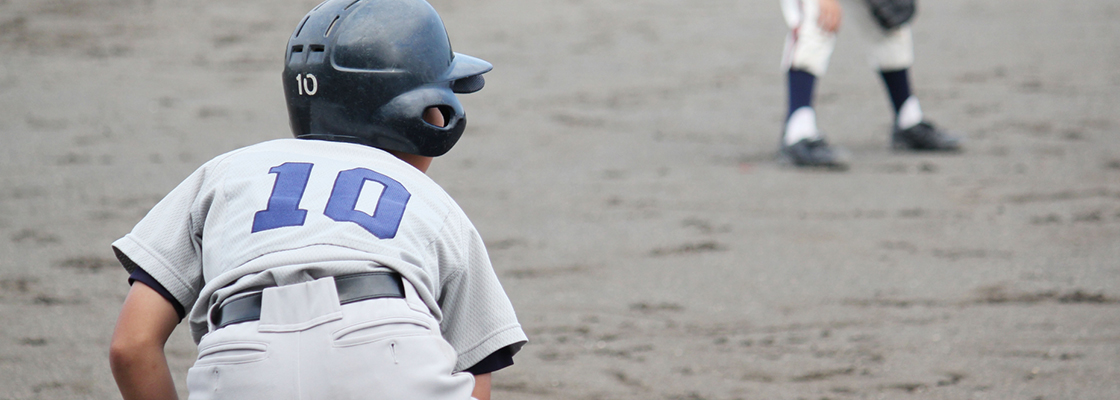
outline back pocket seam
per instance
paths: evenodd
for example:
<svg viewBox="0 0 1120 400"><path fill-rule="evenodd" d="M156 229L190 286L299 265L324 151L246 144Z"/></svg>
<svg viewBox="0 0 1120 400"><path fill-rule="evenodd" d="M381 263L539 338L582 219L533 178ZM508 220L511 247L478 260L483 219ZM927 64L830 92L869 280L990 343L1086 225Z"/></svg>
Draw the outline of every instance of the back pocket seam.
<svg viewBox="0 0 1120 400"><path fill-rule="evenodd" d="M233 341L213 344L205 348L201 348L195 362L195 366L210 365L218 365L241 364L255 362L262 360L268 357L268 343L248 341ZM252 353L229 356L220 356L221 352L238 351L236 350L247 351Z"/></svg>
<svg viewBox="0 0 1120 400"><path fill-rule="evenodd" d="M432 328L422 320L414 318L402 317L389 317L360 323L348 326L332 333L332 347L347 347L370 343L392 338L429 335L432 331ZM393 325L395 324L406 324L424 329L424 332L418 332L414 329L387 329L386 331L352 338L347 338L347 336L360 331L384 325Z"/></svg>

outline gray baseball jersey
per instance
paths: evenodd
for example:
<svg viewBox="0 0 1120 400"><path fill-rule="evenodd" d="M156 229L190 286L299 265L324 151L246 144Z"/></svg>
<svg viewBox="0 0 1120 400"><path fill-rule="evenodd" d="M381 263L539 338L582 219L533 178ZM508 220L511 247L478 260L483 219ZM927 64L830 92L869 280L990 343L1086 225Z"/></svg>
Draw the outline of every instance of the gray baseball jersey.
<svg viewBox="0 0 1120 400"><path fill-rule="evenodd" d="M207 313L230 295L271 286L293 284L320 278L387 268L398 272L413 285L439 323L442 334L458 353L457 370L465 369L501 348L527 341L511 305L492 268L486 249L476 229L453 199L425 174L382 150L357 144L297 139L278 139L231 151L204 164L157 204L127 235L112 244L130 272L139 265L162 285L185 307L191 307L189 322L195 342L212 329Z"/></svg>

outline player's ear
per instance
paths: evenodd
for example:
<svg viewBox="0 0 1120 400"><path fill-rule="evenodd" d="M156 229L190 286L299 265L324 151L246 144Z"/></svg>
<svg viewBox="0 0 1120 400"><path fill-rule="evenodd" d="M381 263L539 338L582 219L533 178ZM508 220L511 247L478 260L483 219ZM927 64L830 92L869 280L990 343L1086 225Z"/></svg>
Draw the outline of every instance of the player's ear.
<svg viewBox="0 0 1120 400"><path fill-rule="evenodd" d="M446 126L447 116L445 110L437 106L433 106L425 109L423 116L424 121L428 123L441 128Z"/></svg>

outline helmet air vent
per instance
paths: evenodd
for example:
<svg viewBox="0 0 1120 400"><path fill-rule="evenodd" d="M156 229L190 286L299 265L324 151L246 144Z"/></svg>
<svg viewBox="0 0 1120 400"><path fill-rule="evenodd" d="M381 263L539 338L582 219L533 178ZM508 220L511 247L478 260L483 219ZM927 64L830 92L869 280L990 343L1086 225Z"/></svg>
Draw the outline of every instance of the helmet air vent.
<svg viewBox="0 0 1120 400"><path fill-rule="evenodd" d="M356 4L362 0L355 0L352 2L343 9L344 11L349 9L351 7Z"/></svg>
<svg viewBox="0 0 1120 400"><path fill-rule="evenodd" d="M299 64L304 62L304 45L291 45L291 50L288 61L289 65Z"/></svg>
<svg viewBox="0 0 1120 400"><path fill-rule="evenodd" d="M303 20L300 23L295 33L294 37L298 37L302 31L302 30L309 18L309 16L305 16Z"/></svg>
<svg viewBox="0 0 1120 400"><path fill-rule="evenodd" d="M332 30L335 25L338 21L340 16L336 16L332 21L326 30L324 34L324 37L329 37Z"/></svg>
<svg viewBox="0 0 1120 400"><path fill-rule="evenodd" d="M308 56L308 64L318 64L323 62L325 58L325 46L321 44L312 44L308 46L310 53Z"/></svg>

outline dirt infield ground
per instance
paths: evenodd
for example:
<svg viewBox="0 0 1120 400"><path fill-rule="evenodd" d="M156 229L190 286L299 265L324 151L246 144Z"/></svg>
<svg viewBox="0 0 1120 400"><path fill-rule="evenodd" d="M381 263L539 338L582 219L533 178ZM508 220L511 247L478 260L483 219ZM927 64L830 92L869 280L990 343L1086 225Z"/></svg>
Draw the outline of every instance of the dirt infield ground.
<svg viewBox="0 0 1120 400"><path fill-rule="evenodd" d="M848 173L800 172L773 161L786 97L779 60L785 29L776 0L596 1L437 0L456 49L494 62L486 90L463 98L471 121L463 141L429 171L462 205L481 231L531 341L512 368L495 373L495 399L1120 399L1120 63L1120 3L1110 0L924 0L914 29L918 56L913 82L926 113L940 124L967 132L967 151L958 155L902 155L887 150L888 105L857 35L843 35L830 71L818 88L819 120L834 142L851 149L854 164ZM119 399L107 362L107 341L128 286L108 247L201 162L239 146L290 135L279 82L286 38L313 1L0 0L0 389L0 399ZM185 329L178 330L167 350L180 388L195 351Z"/></svg>

